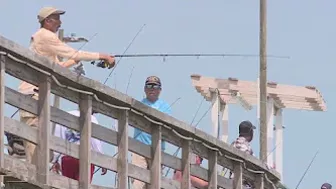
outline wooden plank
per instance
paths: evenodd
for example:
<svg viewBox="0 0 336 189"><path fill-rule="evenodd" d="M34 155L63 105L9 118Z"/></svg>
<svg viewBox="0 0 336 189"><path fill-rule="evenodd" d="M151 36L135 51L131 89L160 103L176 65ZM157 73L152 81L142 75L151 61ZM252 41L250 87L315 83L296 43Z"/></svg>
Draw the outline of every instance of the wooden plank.
<svg viewBox="0 0 336 189"><path fill-rule="evenodd" d="M4 119L4 127L6 132L16 135L35 144L37 144L37 140L38 136L37 129L35 129L29 126L23 122L18 121L5 116Z"/></svg>
<svg viewBox="0 0 336 189"><path fill-rule="evenodd" d="M161 132L161 126L152 124L152 143L151 147L152 151L151 156L150 170L151 180L149 188L152 189L157 189L161 188L161 179L162 171L161 173L162 168L161 163L161 139L162 141Z"/></svg>
<svg viewBox="0 0 336 189"><path fill-rule="evenodd" d="M3 167L4 165L4 152L5 148L4 143L5 136L4 133L4 114L5 108L4 110L5 98L5 66L6 58L4 55L0 55L0 167ZM2 178L0 178L1 182L2 180Z"/></svg>
<svg viewBox="0 0 336 189"><path fill-rule="evenodd" d="M67 178L68 177L63 177L63 176L52 173L50 175L50 182L49 186L59 189L75 189L79 188L79 182L75 180ZM106 187L95 185L91 185L90 184L89 189L117 189L115 188L110 187Z"/></svg>
<svg viewBox="0 0 336 189"><path fill-rule="evenodd" d="M129 111L125 110L121 112L120 117L118 121L118 169L117 167L118 173L118 188L124 188L126 189L128 186L128 163L127 159L128 153L128 112Z"/></svg>
<svg viewBox="0 0 336 189"><path fill-rule="evenodd" d="M87 95L81 95L81 100L79 105L80 113L80 118L79 116L80 124L80 131L81 129L80 136L79 157L79 169L80 173L79 177L79 182L80 188L87 189L89 189L91 181L91 133L92 127L91 127L92 105L92 100L91 96Z"/></svg>
<svg viewBox="0 0 336 189"><path fill-rule="evenodd" d="M37 160L36 164L38 177L37 178L40 183L44 184L48 184L48 175L49 169L50 153L49 149L50 133L50 81L48 77L44 77L39 85L39 89L38 112L38 143L35 158L33 156L33 162Z"/></svg>
<svg viewBox="0 0 336 189"><path fill-rule="evenodd" d="M160 120L180 132L185 132L186 134L195 135L197 139L203 138L201 136L205 134L200 131L190 127L187 123L182 122L154 109L147 106L142 103L106 86L105 86L100 83L81 76L79 77L66 68L57 65L46 59L31 52L27 49L22 48L21 46L7 39L0 37L0 43L2 48L15 55L26 60L26 61L43 68L46 70L52 70L56 78L63 84L73 87L96 93L100 99L113 104L131 107L147 115L155 120ZM257 158L251 157L245 157L247 166L249 167L254 165L261 171L265 171L269 173L269 178L275 181L279 180L279 174L273 170L267 170L267 167L260 162ZM213 136L210 141L206 141L207 144L213 146L217 146L223 150L227 154L237 158L244 158L243 153L235 153L227 144L217 143ZM22 77L27 75L20 75L17 71L12 73L9 69L9 72L22 79L27 79ZM19 63L12 61L15 68ZM39 72L35 71L28 75L33 75ZM28 79L35 79L32 77Z"/></svg>
<svg viewBox="0 0 336 189"><path fill-rule="evenodd" d="M209 150L210 157L208 161L209 167L208 171L209 173L209 180L208 178L209 187L207 188L212 189L217 189L218 183L217 174L218 176L217 169L217 152L212 150Z"/></svg>
<svg viewBox="0 0 336 189"><path fill-rule="evenodd" d="M184 140L182 148L182 178L181 189L189 189L191 186L191 173L190 175L191 169L190 164L191 156L190 141L186 140Z"/></svg>

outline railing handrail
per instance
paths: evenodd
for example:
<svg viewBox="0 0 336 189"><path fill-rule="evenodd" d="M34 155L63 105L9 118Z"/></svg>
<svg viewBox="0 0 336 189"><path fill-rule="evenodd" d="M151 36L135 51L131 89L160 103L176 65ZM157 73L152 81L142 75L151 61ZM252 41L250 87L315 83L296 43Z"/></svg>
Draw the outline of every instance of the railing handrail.
<svg viewBox="0 0 336 189"><path fill-rule="evenodd" d="M68 86L95 94L98 99L111 104L128 108L131 112L144 115L148 121L155 122L171 130L181 138L194 138L193 140L201 143L206 147L213 150L219 150L219 152L229 157L244 161L250 169L255 169L257 166L257 171L265 172L270 179L278 181L280 177L276 171L267 169L266 165L256 158L246 154L234 148L212 136L185 123L175 118L147 106L133 98L130 97L120 92L91 79L80 76L79 77L74 73L68 69L56 64L44 57L40 56L12 41L0 36L0 50L21 60L23 60L48 73L52 73L54 81L59 80L66 82Z"/></svg>

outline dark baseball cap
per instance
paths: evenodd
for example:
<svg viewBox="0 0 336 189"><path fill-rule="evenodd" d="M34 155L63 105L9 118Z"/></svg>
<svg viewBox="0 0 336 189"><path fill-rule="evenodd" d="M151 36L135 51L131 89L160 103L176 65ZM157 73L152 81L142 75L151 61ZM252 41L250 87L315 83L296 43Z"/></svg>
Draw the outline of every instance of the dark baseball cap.
<svg viewBox="0 0 336 189"><path fill-rule="evenodd" d="M151 84L160 85L161 87L161 81L159 77L155 76L150 76L148 77L147 78L145 84L148 85L146 84Z"/></svg>
<svg viewBox="0 0 336 189"><path fill-rule="evenodd" d="M321 187L321 189L332 189L332 185L328 183L324 183Z"/></svg>
<svg viewBox="0 0 336 189"><path fill-rule="evenodd" d="M248 133L252 131L253 129L257 129L256 128L251 122L246 120L247 121L242 121L239 125L239 133Z"/></svg>

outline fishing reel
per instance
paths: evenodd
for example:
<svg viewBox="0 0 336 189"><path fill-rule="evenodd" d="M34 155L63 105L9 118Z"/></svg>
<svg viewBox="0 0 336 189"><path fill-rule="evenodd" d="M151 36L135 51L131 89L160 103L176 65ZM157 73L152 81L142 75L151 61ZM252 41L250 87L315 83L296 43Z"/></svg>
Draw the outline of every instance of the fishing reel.
<svg viewBox="0 0 336 189"><path fill-rule="evenodd" d="M102 68L106 68L110 69L113 68L113 65L112 65L108 63L104 60L101 60L97 62L96 61L92 61L91 64L94 65L96 64L96 66Z"/></svg>

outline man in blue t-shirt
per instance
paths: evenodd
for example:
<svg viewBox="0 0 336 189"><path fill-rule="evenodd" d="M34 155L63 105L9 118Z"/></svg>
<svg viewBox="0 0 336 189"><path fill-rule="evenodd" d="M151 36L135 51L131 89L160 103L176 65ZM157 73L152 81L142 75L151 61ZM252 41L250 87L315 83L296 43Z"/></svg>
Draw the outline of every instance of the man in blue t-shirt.
<svg viewBox="0 0 336 189"><path fill-rule="evenodd" d="M151 76L146 79L145 84L144 91L146 95L146 99L145 97L141 102L149 106L169 115L171 114L171 112L170 105L161 99L159 99L159 96L162 89L162 87L160 79L156 76ZM135 128L134 135L135 139L148 145L151 145L152 140L150 134L146 133L139 129ZM134 153L132 153L132 163L140 167L147 169L149 168L149 159L147 159ZM146 184L142 182L137 180L133 180L133 189L144 189ZM163 140L161 145L163 152L165 149L165 143Z"/></svg>

